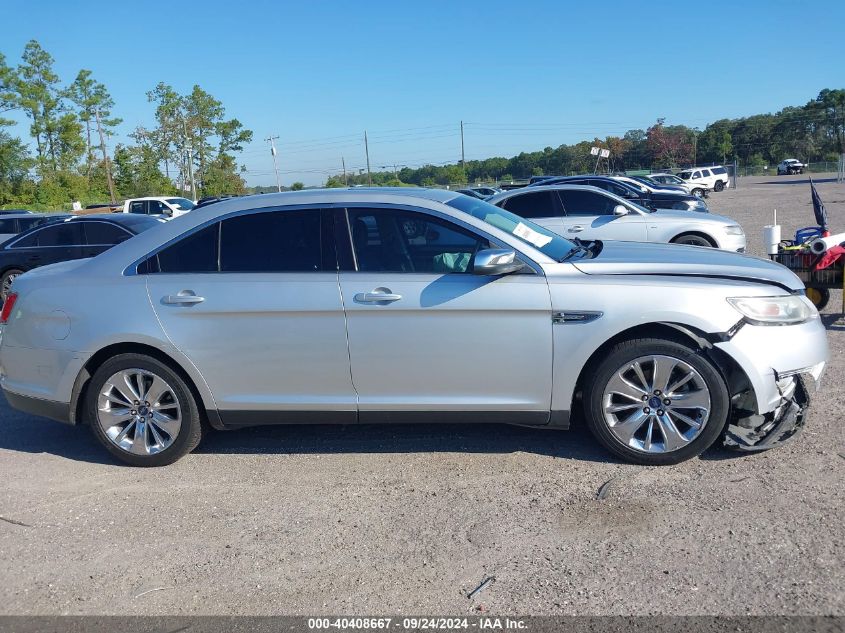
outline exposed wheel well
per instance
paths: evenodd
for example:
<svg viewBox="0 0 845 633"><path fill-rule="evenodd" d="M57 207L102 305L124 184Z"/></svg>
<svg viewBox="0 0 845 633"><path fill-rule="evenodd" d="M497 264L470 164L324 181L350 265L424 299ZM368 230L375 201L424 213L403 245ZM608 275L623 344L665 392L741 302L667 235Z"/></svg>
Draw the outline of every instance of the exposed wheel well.
<svg viewBox="0 0 845 633"><path fill-rule="evenodd" d="M581 412L581 395L585 378L593 373L596 365L607 356L610 348L623 341L641 338L660 338L699 348L714 364L725 380L731 397L753 389L747 375L731 356L711 344L706 333L691 326L673 323L655 322L636 326L618 333L596 349L582 368L576 383L570 410Z"/></svg>
<svg viewBox="0 0 845 633"><path fill-rule="evenodd" d="M83 422L83 415L84 405L90 380L99 367L109 359L119 354L132 353L147 355L163 363L178 374L188 386L197 403L197 407L205 424L206 410L195 383L179 363L157 348L139 343L119 343L105 347L94 354L88 361L78 375L73 388L70 412L70 421L73 425Z"/></svg>
<svg viewBox="0 0 845 633"><path fill-rule="evenodd" d="M713 247L717 247L718 245L712 237L705 233L697 231L688 231L680 234L676 236L670 240L671 243L675 243L680 239L684 237L690 236L694 236L699 237L705 240Z"/></svg>

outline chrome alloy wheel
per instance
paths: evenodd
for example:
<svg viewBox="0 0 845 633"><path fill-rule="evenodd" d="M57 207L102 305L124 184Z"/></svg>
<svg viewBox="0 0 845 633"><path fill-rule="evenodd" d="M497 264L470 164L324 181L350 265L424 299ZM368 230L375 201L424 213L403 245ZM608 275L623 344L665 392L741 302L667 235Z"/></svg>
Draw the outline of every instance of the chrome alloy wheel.
<svg viewBox="0 0 845 633"><path fill-rule="evenodd" d="M663 453L675 451L688 445L700 435L708 420L711 408L710 392L701 374L689 364L671 356L654 355L636 358L614 373L603 392L602 403L604 419L613 435L625 445L633 449L649 453Z"/></svg>
<svg viewBox="0 0 845 633"><path fill-rule="evenodd" d="M7 274L2 277L2 285L0 288L0 298L4 299L9 295L11 291L12 285L14 281L18 275L17 273L10 273L12 274Z"/></svg>
<svg viewBox="0 0 845 633"><path fill-rule="evenodd" d="M125 369L114 374L105 383L99 394L97 410L98 423L104 433L114 445L127 452L143 456L156 454L171 446L179 434L182 420L181 407L172 387L160 377L150 371L141 369Z"/></svg>

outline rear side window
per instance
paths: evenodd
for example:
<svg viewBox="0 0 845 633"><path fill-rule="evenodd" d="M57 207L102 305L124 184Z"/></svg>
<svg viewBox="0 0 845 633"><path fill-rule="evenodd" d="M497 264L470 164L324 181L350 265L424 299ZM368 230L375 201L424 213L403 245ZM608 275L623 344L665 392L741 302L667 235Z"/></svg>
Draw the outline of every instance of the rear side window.
<svg viewBox="0 0 845 633"><path fill-rule="evenodd" d="M193 233L170 245L148 260L147 272L178 273L218 272L218 248L220 223L218 222ZM144 270L142 265L138 270Z"/></svg>
<svg viewBox="0 0 845 633"><path fill-rule="evenodd" d="M84 222L87 245L115 245L120 243L129 239L132 235L123 228L104 222Z"/></svg>
<svg viewBox="0 0 845 633"><path fill-rule="evenodd" d="M716 167L712 169L712 173L715 175L719 175L726 174L727 170L723 167Z"/></svg>
<svg viewBox="0 0 845 633"><path fill-rule="evenodd" d="M567 216L579 216L588 215L592 216L601 215L612 215L616 202L611 198L591 191L573 190L562 190L558 192L560 193L565 211Z"/></svg>
<svg viewBox="0 0 845 633"><path fill-rule="evenodd" d="M81 223L76 222L72 223L63 223L46 227L41 229L31 236L36 238L36 246L41 247L64 247L84 244L84 238Z"/></svg>
<svg viewBox="0 0 845 633"><path fill-rule="evenodd" d="M223 221L220 236L220 269L225 272L314 272L322 269L321 210L266 212L236 216Z"/></svg>
<svg viewBox="0 0 845 633"><path fill-rule="evenodd" d="M555 217L559 216L559 211L555 202L552 191L541 191L539 192L514 196L506 200L503 206L506 210L522 217L531 219L536 218L542 218Z"/></svg>
<svg viewBox="0 0 845 633"><path fill-rule="evenodd" d="M144 201L136 201L130 203L129 208L129 213L142 214L146 214L145 204Z"/></svg>
<svg viewBox="0 0 845 633"><path fill-rule="evenodd" d="M711 175L709 171L709 170L705 170L707 169L701 171L703 177L708 177Z"/></svg>
<svg viewBox="0 0 845 633"><path fill-rule="evenodd" d="M14 219L0 219L0 234L12 234L17 232Z"/></svg>

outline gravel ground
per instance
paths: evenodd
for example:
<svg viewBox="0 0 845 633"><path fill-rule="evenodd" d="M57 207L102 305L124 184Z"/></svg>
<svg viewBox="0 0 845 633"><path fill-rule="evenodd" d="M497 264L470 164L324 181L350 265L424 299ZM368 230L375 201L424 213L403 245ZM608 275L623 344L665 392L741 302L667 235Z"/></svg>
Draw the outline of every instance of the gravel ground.
<svg viewBox="0 0 845 633"><path fill-rule="evenodd" d="M845 445L842 428L845 326L831 310L839 308L841 293L835 293L826 314L832 358L808 428L793 444L760 455L740 456L718 449L676 467L650 468L621 464L600 450L583 429L567 433L498 426L443 426L279 427L210 434L196 452L169 468L146 470L115 465L87 431L20 414L0 401L0 614L465 614L483 611L498 614L845 614L845 526ZM751 252L762 252L762 230L775 206L785 234L813 222L806 177L744 178L739 189L710 196L712 210L732 215L747 229ZM819 188L835 228L845 229L845 186L820 177ZM471 600L466 595L490 575L496 578ZM602 500L596 492L610 480Z"/></svg>

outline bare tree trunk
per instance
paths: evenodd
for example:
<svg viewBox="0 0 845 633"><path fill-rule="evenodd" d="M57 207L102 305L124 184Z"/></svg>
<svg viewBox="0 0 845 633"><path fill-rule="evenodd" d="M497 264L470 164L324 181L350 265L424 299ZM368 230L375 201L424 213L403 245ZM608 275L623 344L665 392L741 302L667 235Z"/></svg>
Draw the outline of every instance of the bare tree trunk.
<svg viewBox="0 0 845 633"><path fill-rule="evenodd" d="M109 162L105 142L98 110L95 111L97 125L106 173L111 201L114 204L116 200Z"/></svg>

